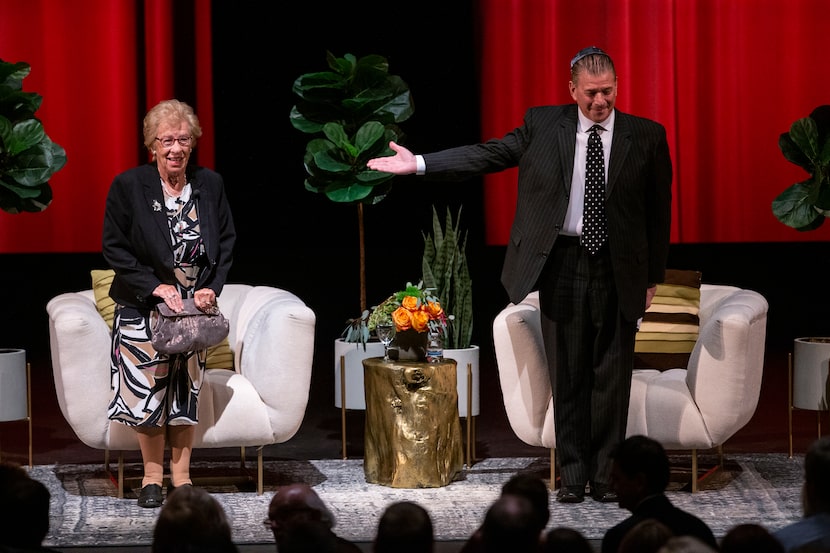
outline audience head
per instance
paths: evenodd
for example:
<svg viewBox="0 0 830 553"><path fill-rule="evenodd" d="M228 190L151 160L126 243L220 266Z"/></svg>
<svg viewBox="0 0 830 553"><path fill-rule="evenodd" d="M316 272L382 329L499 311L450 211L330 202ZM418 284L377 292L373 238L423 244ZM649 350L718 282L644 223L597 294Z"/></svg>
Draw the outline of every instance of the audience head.
<svg viewBox="0 0 830 553"><path fill-rule="evenodd" d="M670 464L665 450L661 444L655 440L641 435L636 435L627 438L616 446L611 455L612 461L611 484L619 499L619 506L631 510L643 499L648 496L665 492L670 479Z"/></svg>
<svg viewBox="0 0 830 553"><path fill-rule="evenodd" d="M481 542L482 550L487 553L494 552L513 551L517 552L536 551L540 540L537 517L531 502L525 497L517 495L507 494L500 496L491 504L486 513L481 529Z"/></svg>
<svg viewBox="0 0 830 553"><path fill-rule="evenodd" d="M517 473L502 485L501 494L512 494L526 497L530 501L538 520L537 524L540 532L545 528L550 518L549 501L549 493L548 486L542 478L528 473Z"/></svg>
<svg viewBox="0 0 830 553"><path fill-rule="evenodd" d="M30 477L28 472L22 466L3 461L0 465L0 545L21 548L35 549L40 547L49 530L50 493L44 484Z"/></svg>
<svg viewBox="0 0 830 553"><path fill-rule="evenodd" d="M620 542L617 553L656 553L674 535L671 529L661 522L655 519L646 519L638 523L627 532Z"/></svg>
<svg viewBox="0 0 830 553"><path fill-rule="evenodd" d="M331 530L335 525L335 517L312 487L304 483L295 483L283 486L277 489L269 504L268 517L265 523L272 531L277 542L285 535L289 527L304 521L318 521Z"/></svg>
<svg viewBox="0 0 830 553"><path fill-rule="evenodd" d="M549 530L544 536L544 540L540 547L540 553L593 553L593 549L590 543L583 534L574 529L566 527L558 527Z"/></svg>
<svg viewBox="0 0 830 553"><path fill-rule="evenodd" d="M830 437L824 437L815 441L806 453L804 464L805 472L802 494L804 515L809 516L822 512L830 512Z"/></svg>
<svg viewBox="0 0 830 553"><path fill-rule="evenodd" d="M338 549L338 538L325 523L319 520L306 519L297 521L286 529L285 533L278 543L278 553L336 553Z"/></svg>
<svg viewBox="0 0 830 553"><path fill-rule="evenodd" d="M379 521L373 548L374 553L429 553L433 551L434 543L433 525L429 513L421 506L413 502L403 501L393 503L386 508Z"/></svg>
<svg viewBox="0 0 830 553"><path fill-rule="evenodd" d="M191 486L180 486L169 494L161 509L153 532L152 553L229 553L236 552L238 548L233 544L231 527L224 510L220 503L204 489Z"/></svg>
<svg viewBox="0 0 830 553"><path fill-rule="evenodd" d="M717 553L717 551L696 537L690 536L676 536L668 539L666 543L658 550L658 553Z"/></svg>
<svg viewBox="0 0 830 553"><path fill-rule="evenodd" d="M749 523L735 526L726 532L721 541L721 553L785 553L785 549L775 536L764 527L758 524Z"/></svg>

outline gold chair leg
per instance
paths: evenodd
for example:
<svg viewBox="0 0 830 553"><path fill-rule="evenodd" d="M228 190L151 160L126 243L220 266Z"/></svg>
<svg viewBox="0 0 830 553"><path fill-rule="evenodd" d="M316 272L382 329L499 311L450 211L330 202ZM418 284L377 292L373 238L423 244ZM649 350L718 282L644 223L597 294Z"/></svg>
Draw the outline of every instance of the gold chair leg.
<svg viewBox="0 0 830 553"><path fill-rule="evenodd" d="M119 499L124 499L124 464L123 451L119 451L118 458L117 480L118 494Z"/></svg>
<svg viewBox="0 0 830 553"><path fill-rule="evenodd" d="M692 448L692 481L691 483L692 493L696 493L698 489L698 463L697 450Z"/></svg>
<svg viewBox="0 0 830 553"><path fill-rule="evenodd" d="M341 386L340 390L341 396L341 426L342 448L342 459L347 460L347 449L346 426L346 391L345 356L341 355L340 360L340 382Z"/></svg>
<svg viewBox="0 0 830 553"><path fill-rule="evenodd" d="M257 495L263 495L264 491L264 479L263 456L263 448L262 446L258 448L257 459L257 476L258 479L257 484Z"/></svg>
<svg viewBox="0 0 830 553"><path fill-rule="evenodd" d="M791 351L788 355L788 428L789 450L789 458L793 458L793 354Z"/></svg>
<svg viewBox="0 0 830 553"><path fill-rule="evenodd" d="M466 423L467 436L466 445L466 464L469 469L472 465L472 422L472 363L467 363L467 386Z"/></svg>
<svg viewBox="0 0 830 553"><path fill-rule="evenodd" d="M27 371L27 409L28 431L28 448L29 468L33 469L33 452L32 439L33 435L32 428L32 408L31 385L31 364L27 363L26 367Z"/></svg>

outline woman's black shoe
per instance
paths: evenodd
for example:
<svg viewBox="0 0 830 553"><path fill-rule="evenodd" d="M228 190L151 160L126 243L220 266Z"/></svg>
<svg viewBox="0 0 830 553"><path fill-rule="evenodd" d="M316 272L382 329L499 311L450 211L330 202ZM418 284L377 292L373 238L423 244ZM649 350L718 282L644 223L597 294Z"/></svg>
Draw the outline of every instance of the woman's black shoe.
<svg viewBox="0 0 830 553"><path fill-rule="evenodd" d="M156 484L150 484L143 487L140 492L138 500L138 506L146 508L156 508L161 506L163 501L162 494L162 489L160 485Z"/></svg>

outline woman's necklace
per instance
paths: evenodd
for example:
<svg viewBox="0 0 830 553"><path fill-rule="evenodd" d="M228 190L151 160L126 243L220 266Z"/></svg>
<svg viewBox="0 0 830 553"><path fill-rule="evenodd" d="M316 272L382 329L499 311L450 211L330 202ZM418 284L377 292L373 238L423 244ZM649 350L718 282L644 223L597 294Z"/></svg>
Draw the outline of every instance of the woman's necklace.
<svg viewBox="0 0 830 553"><path fill-rule="evenodd" d="M184 231L187 225L183 220L185 212L184 208L190 195L187 183L181 190L176 190L170 186L162 178L161 180L163 193L165 197L165 205L168 211L168 216L174 217L175 221L172 226L173 233L179 234ZM170 178L173 183L175 179Z"/></svg>

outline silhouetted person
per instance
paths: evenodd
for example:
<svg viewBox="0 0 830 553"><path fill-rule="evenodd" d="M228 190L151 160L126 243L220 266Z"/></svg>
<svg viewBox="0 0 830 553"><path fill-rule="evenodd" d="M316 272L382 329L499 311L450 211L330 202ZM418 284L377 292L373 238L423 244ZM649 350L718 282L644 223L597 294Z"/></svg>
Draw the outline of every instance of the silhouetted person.
<svg viewBox="0 0 830 553"><path fill-rule="evenodd" d="M232 530L222 505L204 489L191 486L177 486L168 496L162 507L153 532L152 553L236 553L237 549L232 540Z"/></svg>
<svg viewBox="0 0 830 553"><path fill-rule="evenodd" d="M805 546L811 546L810 551L822 550L826 551L830 550L830 437L823 437L813 443L805 456L804 467L804 479L801 496L802 500L803 518L776 531L774 535L782 544L786 552L793 552Z"/></svg>
<svg viewBox="0 0 830 553"><path fill-rule="evenodd" d="M335 517L312 487L303 483L296 483L278 487L269 505L268 518L264 521L266 526L272 530L278 551L282 551L286 541L290 541L290 531L299 524L303 524L309 521L316 521L322 523L335 538L337 543L337 552L342 553L362 553L361 549L355 544L335 534L333 530L336 524Z"/></svg>
<svg viewBox="0 0 830 553"><path fill-rule="evenodd" d="M756 523L747 523L735 526L728 530L720 542L720 549L721 553L785 553L785 549L778 539L773 536L764 526Z"/></svg>
<svg viewBox="0 0 830 553"><path fill-rule="evenodd" d="M522 553L537 552L540 542L540 534L536 514L531 503L526 497L509 494L505 494L498 497L487 510L481 529L481 551L488 553Z"/></svg>
<svg viewBox="0 0 830 553"><path fill-rule="evenodd" d="M338 546L338 538L323 521L317 520L300 520L293 524L278 545L278 553L336 553Z"/></svg>
<svg viewBox="0 0 830 553"><path fill-rule="evenodd" d="M564 527L559 527L548 530L545 534L539 549L540 553L593 553L593 549L590 543L581 532L572 528Z"/></svg>
<svg viewBox="0 0 830 553"><path fill-rule="evenodd" d="M608 530L603 537L601 549L602 553L616 553L624 536L641 521L652 518L664 523L675 536L694 536L716 550L719 547L710 528L699 518L674 506L665 494L670 478L670 465L666 452L660 443L648 437L638 435L629 437L617 445L611 453L612 463L611 479L613 488L617 495L619 506L632 512L630 516Z"/></svg>
<svg viewBox="0 0 830 553"><path fill-rule="evenodd" d="M0 465L0 551L41 552L49 552L56 551L41 546L49 530L50 493L44 484L30 477L29 473L21 466L3 461Z"/></svg>
<svg viewBox="0 0 830 553"><path fill-rule="evenodd" d="M671 537L658 551L658 553L717 553L718 549L693 536L687 535Z"/></svg>
<svg viewBox="0 0 830 553"><path fill-rule="evenodd" d="M428 512L421 506L411 501L401 501L389 505L380 518L373 546L374 553L432 553L434 546L434 537L432 520Z"/></svg>
<svg viewBox="0 0 830 553"><path fill-rule="evenodd" d="M539 477L529 473L517 473L502 485L500 495L512 494L527 498L531 504L540 536L550 518L549 501L549 490L544 480ZM477 553L482 551L481 540L481 527L478 527L471 535L459 551L459 553Z"/></svg>
<svg viewBox="0 0 830 553"><path fill-rule="evenodd" d="M666 525L655 519L646 519L638 523L625 534L620 543L617 553L656 553L674 534Z"/></svg>

